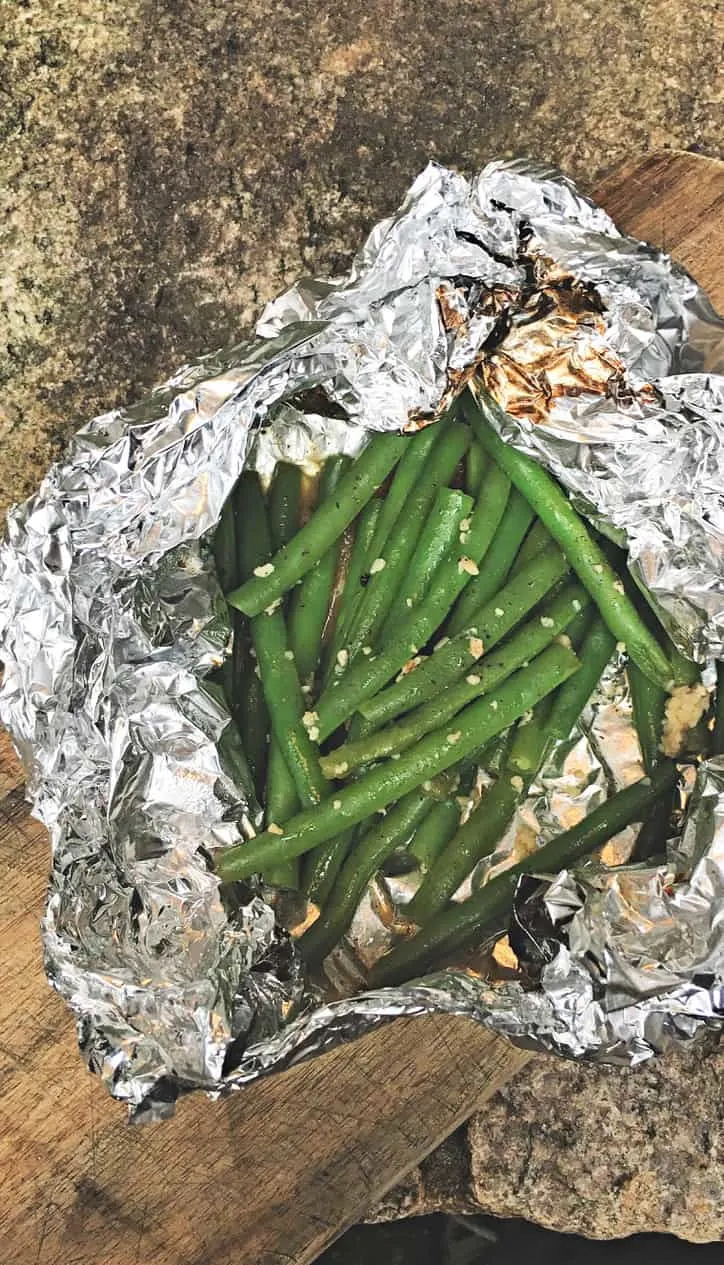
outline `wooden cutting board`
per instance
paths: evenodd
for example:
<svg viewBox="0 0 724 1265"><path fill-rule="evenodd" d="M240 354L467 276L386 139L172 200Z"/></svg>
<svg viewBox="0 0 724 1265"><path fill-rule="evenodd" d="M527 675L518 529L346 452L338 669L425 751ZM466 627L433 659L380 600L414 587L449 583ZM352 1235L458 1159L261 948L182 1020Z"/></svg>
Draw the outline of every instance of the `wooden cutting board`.
<svg viewBox="0 0 724 1265"><path fill-rule="evenodd" d="M180 1103L175 1119L158 1126L133 1128L78 1057L72 1018L62 1001L48 988L42 969L38 925L44 898L48 857L45 831L27 815L20 770L6 738L0 738L0 953L3 964L0 1015L0 1255L6 1265L227 1265L292 1265L312 1261L328 1243L367 1212L383 1194L521 1067L528 1057L467 1020L438 1017L399 1021L350 1045L246 1089L232 1100L213 1104L197 1095ZM723 245L724 164L688 153L662 153L632 162L605 182L596 194L622 227L665 247L695 274L720 308L724 302L724 279L718 267Z"/></svg>

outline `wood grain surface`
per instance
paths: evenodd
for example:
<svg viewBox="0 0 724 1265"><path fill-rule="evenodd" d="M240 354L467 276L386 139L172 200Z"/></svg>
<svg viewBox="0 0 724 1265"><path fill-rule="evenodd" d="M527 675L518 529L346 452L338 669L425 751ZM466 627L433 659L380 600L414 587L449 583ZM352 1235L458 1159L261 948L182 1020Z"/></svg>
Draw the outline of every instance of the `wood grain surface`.
<svg viewBox="0 0 724 1265"><path fill-rule="evenodd" d="M20 770L6 738L0 740L0 950L3 964L0 1021L0 1256L5 1265L99 1265L301 1265L314 1259L338 1234L363 1216L379 1197L521 1067L527 1057L467 1020L437 1017L398 1021L358 1041L247 1089L231 1100L213 1104L197 1095L182 1101L173 1121L136 1129L79 1060L70 1012L47 985L42 968L38 924L44 897L48 857L45 831L27 815ZM654 154L609 177L597 195L623 227L665 247L694 273L719 305L724 298L719 264L724 238L720 209L724 196L724 165L693 154Z"/></svg>

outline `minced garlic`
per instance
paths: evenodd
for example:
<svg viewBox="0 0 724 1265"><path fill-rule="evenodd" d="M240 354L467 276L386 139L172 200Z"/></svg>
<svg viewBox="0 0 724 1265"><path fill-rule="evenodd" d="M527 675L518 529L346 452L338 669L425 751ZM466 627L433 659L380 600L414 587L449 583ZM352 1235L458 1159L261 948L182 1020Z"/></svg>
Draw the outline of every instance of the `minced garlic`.
<svg viewBox="0 0 724 1265"><path fill-rule="evenodd" d="M666 705L661 747L664 754L673 758L680 752L687 734L700 720L708 704L709 697L708 690L701 683L688 686L679 686L674 689Z"/></svg>

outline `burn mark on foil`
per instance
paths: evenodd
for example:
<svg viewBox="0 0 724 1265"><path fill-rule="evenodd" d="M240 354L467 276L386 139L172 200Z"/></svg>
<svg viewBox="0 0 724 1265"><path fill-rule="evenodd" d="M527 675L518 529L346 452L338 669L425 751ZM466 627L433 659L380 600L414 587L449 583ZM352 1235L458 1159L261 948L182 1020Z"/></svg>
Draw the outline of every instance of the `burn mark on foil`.
<svg viewBox="0 0 724 1265"><path fill-rule="evenodd" d="M509 327L495 347L481 359L480 372L487 390L509 414L539 423L546 420L555 400L562 397L574 398L584 394L607 395L619 390L624 378L624 365L605 340L606 327L599 298L589 285L580 285L569 275L555 280L543 279L540 288L528 296L524 305L511 314Z"/></svg>

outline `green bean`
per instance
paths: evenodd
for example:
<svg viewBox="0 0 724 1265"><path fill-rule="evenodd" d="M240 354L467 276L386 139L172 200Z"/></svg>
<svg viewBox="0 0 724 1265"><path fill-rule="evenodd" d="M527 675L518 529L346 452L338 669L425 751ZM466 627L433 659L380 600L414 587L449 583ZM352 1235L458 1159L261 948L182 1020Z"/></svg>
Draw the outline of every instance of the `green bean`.
<svg viewBox="0 0 724 1265"><path fill-rule="evenodd" d="M334 836L310 851L303 858L303 878L302 887L309 900L321 908L325 905L338 874L350 850L355 844L362 826L357 825ZM361 732L361 718L354 717L348 731L356 738Z"/></svg>
<svg viewBox="0 0 724 1265"><path fill-rule="evenodd" d="M438 422L425 427L405 439L405 448L386 495L381 503L381 510L370 545L369 561L381 555L418 478L426 462L430 450L437 442L442 431L449 422L449 413Z"/></svg>
<svg viewBox="0 0 724 1265"><path fill-rule="evenodd" d="M490 602L476 612L474 621L477 633L483 640L486 652L516 626L568 571L566 559L556 545L544 550L503 587Z"/></svg>
<svg viewBox="0 0 724 1265"><path fill-rule="evenodd" d="M302 720L305 706L293 653L289 645L284 617L278 608L251 619L252 637L273 736L280 748L297 790L301 803L305 806L316 804L329 792L319 766L317 750ZM271 540L268 520L258 481L255 476L244 474L241 479L245 500L245 532L240 535L239 546L242 572L248 574L271 554Z"/></svg>
<svg viewBox="0 0 724 1265"><path fill-rule="evenodd" d="M303 869L303 889L310 900L321 908L325 905L340 869L352 847L356 845L356 841L363 826L358 825L340 833L312 850L304 856ZM361 717L354 717L349 728L350 735L355 738L361 736L362 722Z"/></svg>
<svg viewBox="0 0 724 1265"><path fill-rule="evenodd" d="M430 799L424 790L413 790L405 796L381 819L377 818L365 833L357 846L346 859L326 905L319 917L297 942L307 963L313 966L319 964L341 939L349 926L367 885L377 871L399 847L405 844L417 825L430 810Z"/></svg>
<svg viewBox="0 0 724 1265"><path fill-rule="evenodd" d="M672 816L678 794L675 784L671 789L664 794L655 802L643 821L629 859L630 863L638 863L650 861L652 857L665 855ZM662 760L658 763L674 766L674 761Z"/></svg>
<svg viewBox="0 0 724 1265"><path fill-rule="evenodd" d="M567 627L566 633L574 650L578 655L585 638L597 617L597 607L589 600L586 605L575 617Z"/></svg>
<svg viewBox="0 0 724 1265"><path fill-rule="evenodd" d="M533 518L533 512L525 499L516 489L512 487L501 519L489 550L485 557L485 564L462 593L456 604L446 627L446 632L451 636L469 627L473 613L491 600L507 580L525 534Z"/></svg>
<svg viewBox="0 0 724 1265"><path fill-rule="evenodd" d="M299 528L302 472L299 466L285 462L278 462L271 481L268 496L268 506L269 526L273 549L278 550L287 544L295 535Z"/></svg>
<svg viewBox="0 0 724 1265"><path fill-rule="evenodd" d="M418 604L428 587L437 568L452 548L458 544L463 545L466 533L461 528L473 505L472 499L464 493L442 486L437 491L435 498L420 534L406 573L402 578L377 638L381 644L394 635L400 619L404 617L409 609Z"/></svg>
<svg viewBox="0 0 724 1265"><path fill-rule="evenodd" d="M343 648L357 609L364 595L364 589L369 579L368 569L372 556L371 545L384 503L379 497L374 497L362 511L357 521L349 568L343 588L328 650L325 656L325 670L323 676L325 686L329 681L339 653Z"/></svg>
<svg viewBox="0 0 724 1265"><path fill-rule="evenodd" d="M373 643L402 584L437 490L449 480L470 442L470 429L458 423L451 423L441 430L413 489L384 548L384 556L375 555L370 564L370 579L354 617L345 645L346 661L351 663L365 647Z"/></svg>
<svg viewBox="0 0 724 1265"><path fill-rule="evenodd" d="M275 468L268 494L268 522L271 544L275 551L288 544L299 528L302 477L301 469L296 465L280 461ZM294 780L276 739L272 736L269 749L265 808L267 825L286 820L299 809L300 803ZM273 886L296 889L299 883L298 861L292 860L277 867L270 868L264 875L265 880Z"/></svg>
<svg viewBox="0 0 724 1265"><path fill-rule="evenodd" d="M233 674L233 714L239 729L259 802L263 802L268 758L269 734L269 718L252 643L249 621L238 611L231 609L231 614L234 640L232 656ZM253 568L255 554L247 549L247 536L244 524L247 508L251 509L252 519L260 513L265 513L262 493L255 475L246 472L238 481L232 495L237 556L235 582L248 576Z"/></svg>
<svg viewBox="0 0 724 1265"><path fill-rule="evenodd" d="M476 565L473 569L465 571L465 579L459 583L459 592L468 581L471 573L475 574L482 560L486 556L501 521L510 490L510 481L499 468L495 467L491 464L484 472L465 534L464 549L465 557Z"/></svg>
<svg viewBox="0 0 724 1265"><path fill-rule="evenodd" d="M513 724L496 735L452 768L448 774L456 777L456 789L458 801L470 797L477 780L481 768L492 776L497 778L507 755L515 729Z"/></svg>
<svg viewBox="0 0 724 1265"><path fill-rule="evenodd" d="M681 653L662 624L646 590L635 581L628 567L627 553L609 538L600 533L595 536L601 547L623 584L627 595L651 633L661 645L672 666L674 679L677 685L691 685L700 681L701 672L699 666Z"/></svg>
<svg viewBox="0 0 724 1265"><path fill-rule="evenodd" d="M376 988L397 984L416 977L435 960L457 954L494 934L496 938L503 931L520 875L528 873L551 875L574 866L583 858L631 823L642 819L659 797L673 786L676 770L662 764L651 778L646 777L617 793L591 812L577 825L540 847L538 851L492 879L466 901L446 908L427 924L418 935L403 941L377 963L369 978L369 987Z"/></svg>
<svg viewBox="0 0 724 1265"><path fill-rule="evenodd" d="M242 667L235 674L234 697L235 704L233 714L240 732L243 747L246 754L259 802L263 802L268 756L269 734L269 719L260 679L256 671L256 660L251 651L251 647L247 646Z"/></svg>
<svg viewBox="0 0 724 1265"><path fill-rule="evenodd" d="M294 655L299 676L303 682L311 681L319 663L323 633L328 613L331 592L333 587L339 547L338 542L314 565L291 595L289 618L289 642ZM342 457L333 457L326 462L320 478L320 503L324 502L333 493L349 464L349 459Z"/></svg>
<svg viewBox="0 0 724 1265"><path fill-rule="evenodd" d="M550 598L536 615L494 653L486 654L464 680L452 683L424 705L406 714L402 721L343 744L319 760L325 777L335 778L340 764L346 765L345 774L356 768L407 749L426 734L446 724L471 702L495 688L518 668L543 650L566 626L589 600L587 593L578 582L571 582Z"/></svg>
<svg viewBox="0 0 724 1265"><path fill-rule="evenodd" d="M217 745L221 766L234 784L242 793L256 826L262 815L256 811L257 798L248 761L244 752L237 726L232 719L224 731Z"/></svg>
<svg viewBox="0 0 724 1265"><path fill-rule="evenodd" d="M242 878L290 857L301 855L411 791L475 751L549 693L578 668L578 661L571 651L559 644L553 644L526 669L521 669L505 682L496 693L472 703L456 721L457 731L440 730L426 737L397 761L390 761L369 771L357 781L349 784L311 810L303 811L284 825L279 834L267 832L248 842L227 849L217 856L218 870L224 879Z"/></svg>
<svg viewBox="0 0 724 1265"><path fill-rule="evenodd" d="M484 479L482 488L471 517L463 557L455 550L437 569L431 585L422 602L401 621L397 633L378 654L354 665L340 682L323 693L317 705L320 739L324 740L366 700L378 692L432 636L445 618L455 600L484 556L500 519L502 496L495 497L494 491L503 492L496 466L491 466ZM537 565L535 575L528 569L515 581L516 587L485 611L488 643L493 636L496 625L502 637L566 569L561 551L551 549ZM487 639L480 626L479 634L485 645Z"/></svg>
<svg viewBox="0 0 724 1265"><path fill-rule="evenodd" d="M360 703L359 710L376 727L436 696L470 671L472 665L506 635L565 573L565 559L555 546L541 554L540 562L534 562L500 590L496 597L472 615L473 627L440 644L439 648L412 671L385 689ZM584 603L577 590L570 598Z"/></svg>
<svg viewBox="0 0 724 1265"><path fill-rule="evenodd" d="M238 567L236 543L236 527L233 501L230 496L224 504L213 538L213 549L217 574L221 588L225 593L238 582Z"/></svg>
<svg viewBox="0 0 724 1265"><path fill-rule="evenodd" d="M521 568L529 563L534 557L551 544L552 537L540 519L535 520L522 543L511 569L511 577L518 573Z"/></svg>
<svg viewBox="0 0 724 1265"><path fill-rule="evenodd" d="M295 783L278 743L273 737L270 745L267 778L265 813L267 827L272 824L286 821L299 810L300 802ZM299 862L294 858L268 868L264 873L265 880L272 886L296 890L299 886Z"/></svg>
<svg viewBox="0 0 724 1265"><path fill-rule="evenodd" d="M614 639L603 620L599 615L594 620L585 636L578 652L582 666L576 674L575 689L571 680L558 692L554 700L548 724L551 740L566 741L587 703L615 649Z"/></svg>
<svg viewBox="0 0 724 1265"><path fill-rule="evenodd" d="M623 584L562 489L541 465L499 438L486 418L501 412L490 397L480 398L477 408L469 393L465 407L479 440L488 453L499 463L529 502L551 534L561 547L572 566L598 606L615 640L625 644L630 657L651 680L668 690L675 684L672 665L625 592Z"/></svg>
<svg viewBox="0 0 724 1265"><path fill-rule="evenodd" d="M426 733L436 709L442 718L439 723L444 723L469 703L494 689L516 670L538 654L564 630L590 600L585 590L574 580L553 592L528 622L524 624L493 653L492 647L497 641L497 636L491 634L487 644L491 648L476 667L464 680L450 686L439 699L434 699L407 715L406 720Z"/></svg>
<svg viewBox="0 0 724 1265"><path fill-rule="evenodd" d="M417 828L407 850L422 872L426 873L434 863L436 858L456 831L459 824L460 814L460 806L455 798L448 798L436 803Z"/></svg>
<svg viewBox="0 0 724 1265"><path fill-rule="evenodd" d="M466 458L465 488L469 495L474 496L478 494L482 480L488 461L485 452L475 440L470 446Z"/></svg>
<svg viewBox="0 0 724 1265"><path fill-rule="evenodd" d="M351 849L355 846L358 832L363 827L359 826L341 832L305 855L304 860L302 887L309 900L320 908L325 907L340 871Z"/></svg>
<svg viewBox="0 0 724 1265"><path fill-rule="evenodd" d="M251 773L236 723L231 716L217 744L220 763L223 770L243 795L251 813L255 813L257 797ZM223 689L216 683L207 679L203 684L204 688L217 704L224 705L226 701Z"/></svg>
<svg viewBox="0 0 724 1265"><path fill-rule="evenodd" d="M716 666L715 722L712 741L712 755L719 755L724 754L724 660L718 660Z"/></svg>
<svg viewBox="0 0 724 1265"><path fill-rule="evenodd" d="M233 654L232 648L232 656L227 655L220 667L213 672L207 679L218 685L223 694L226 705L232 714L235 706Z"/></svg>
<svg viewBox="0 0 724 1265"><path fill-rule="evenodd" d="M671 660L677 685L691 685L700 681L701 675L701 668L681 652L671 639L665 629L659 624L659 631L662 635L665 652Z"/></svg>
<svg viewBox="0 0 724 1265"><path fill-rule="evenodd" d="M626 667L631 697L634 723L638 735L645 772L651 774L664 759L661 750L661 743L667 699L666 693L647 679L633 663L629 662ZM657 800L639 831L630 858L631 863L645 862L665 852L676 791Z"/></svg>
<svg viewBox="0 0 724 1265"><path fill-rule="evenodd" d="M325 501L291 540L268 561L252 569L255 573L227 597L229 603L251 617L266 610L296 584L335 543L384 480L403 452L406 441L402 435L387 433L374 436L340 483L334 496Z"/></svg>
<svg viewBox="0 0 724 1265"><path fill-rule="evenodd" d="M448 844L429 871L405 912L411 921L423 926L445 907L454 894L479 861L493 852L510 824L518 807L522 803L550 748L547 721L550 710L550 701L547 697L536 708L530 721L518 723L500 776L484 794L478 806Z"/></svg>
<svg viewBox="0 0 724 1265"><path fill-rule="evenodd" d="M312 720L307 729L301 717L313 714L305 711L305 705L281 613L276 612L268 616L259 616L254 619L253 636L260 669L262 685L270 717L272 734L279 744L303 805L317 804L327 793L327 787L319 766L318 752L314 740L314 726ZM265 621L262 629L256 626L258 619Z"/></svg>
<svg viewBox="0 0 724 1265"><path fill-rule="evenodd" d="M475 771L477 772L477 766L481 767L490 775L497 778L500 774L515 731L512 727L495 736L479 753Z"/></svg>
<svg viewBox="0 0 724 1265"><path fill-rule="evenodd" d="M638 735L645 772L650 774L661 759L660 747L666 703L668 696L659 686L651 682L632 661L627 664L627 674L631 698L634 723Z"/></svg>
<svg viewBox="0 0 724 1265"><path fill-rule="evenodd" d="M408 712L432 697L470 671L482 656L484 649L482 641L473 629L453 638L444 638L437 648L414 669L389 686L359 704L358 712L375 728L403 713Z"/></svg>
<svg viewBox="0 0 724 1265"><path fill-rule="evenodd" d="M457 780L457 799L442 799L441 804L447 808L446 813L437 815L434 809L418 828L408 850L409 855L416 860L424 873L433 863L459 825L461 799L471 795L480 767L497 776L499 772L499 767L507 753L514 728L509 727L456 765L449 771ZM449 805L455 808L455 821L451 810Z"/></svg>

